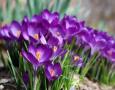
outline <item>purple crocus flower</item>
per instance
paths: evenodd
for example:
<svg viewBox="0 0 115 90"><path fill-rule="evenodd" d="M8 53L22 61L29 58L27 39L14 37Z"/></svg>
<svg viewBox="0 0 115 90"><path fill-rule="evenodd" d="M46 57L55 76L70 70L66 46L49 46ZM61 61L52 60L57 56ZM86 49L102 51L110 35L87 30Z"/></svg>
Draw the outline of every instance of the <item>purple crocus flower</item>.
<svg viewBox="0 0 115 90"><path fill-rule="evenodd" d="M21 33L22 31L21 26L17 21L13 21L10 26L10 29L9 34L11 35L12 39L19 39L21 37Z"/></svg>
<svg viewBox="0 0 115 90"><path fill-rule="evenodd" d="M22 56L31 63L32 63L35 69L39 68L37 67L47 62L49 62L52 55L52 48L51 50L48 46L44 45L39 45L36 47L32 45L30 45L28 49L28 52L22 51Z"/></svg>
<svg viewBox="0 0 115 90"><path fill-rule="evenodd" d="M62 48L62 47L57 46L53 46L52 48L53 52L52 57L55 58L59 56L63 56L62 55L64 51Z"/></svg>
<svg viewBox="0 0 115 90"><path fill-rule="evenodd" d="M90 43L92 41L93 43L94 39L90 33L86 28L81 28L81 29L77 34L78 37L79 35L79 39L80 37L82 41L86 43Z"/></svg>
<svg viewBox="0 0 115 90"><path fill-rule="evenodd" d="M80 39L81 41L80 40L80 45L82 40L83 43L84 41L85 45L86 48L84 49L88 48L87 49L91 48L91 55L92 55L96 52L97 52L105 47L107 43L106 40L107 39L105 39L101 36L101 32L99 33L95 30L94 30L91 28L82 28L81 31L80 30L77 34L78 39ZM79 43L78 41L77 43Z"/></svg>
<svg viewBox="0 0 115 90"><path fill-rule="evenodd" d="M86 51L92 47L92 44L90 44L94 42L94 36L93 38L91 34L90 36L90 32L85 28L81 28L79 32L77 33L76 38L76 45L79 46L85 47L84 50L85 51Z"/></svg>
<svg viewBox="0 0 115 90"><path fill-rule="evenodd" d="M52 58L56 58L56 57L60 56L63 51L62 46L63 48L63 44L60 45L59 42L59 40L55 37L51 35L50 35L47 41L47 44L51 47L53 51Z"/></svg>
<svg viewBox="0 0 115 90"><path fill-rule="evenodd" d="M33 23L37 24L37 28L39 28L40 32L44 35L48 33L48 28L49 30L50 25L48 21L48 20L45 19L41 16L43 15L34 15L30 21L32 23Z"/></svg>
<svg viewBox="0 0 115 90"><path fill-rule="evenodd" d="M35 23L29 23L27 31L28 31L28 36L29 34L30 41L34 42L38 42L39 41L41 36L40 35L40 31L38 25Z"/></svg>
<svg viewBox="0 0 115 90"><path fill-rule="evenodd" d="M100 31L102 32L100 32L96 30L92 30L92 35L94 36L95 42L92 43L92 47L93 51L98 51L100 54L103 49L109 47L110 49L112 45L111 45L113 42L114 41L113 38L106 34L108 33L104 32ZM109 44L108 45L108 43L109 43Z"/></svg>
<svg viewBox="0 0 115 90"><path fill-rule="evenodd" d="M48 34L47 33L46 26L41 25L45 22L40 21L42 22L40 22L38 21L37 23L37 19L35 23L35 21L29 21L28 19L24 19L22 22L22 31L23 29L22 35L24 39L33 43L38 43L43 42L41 43L46 44L45 37L44 35Z"/></svg>
<svg viewBox="0 0 115 90"><path fill-rule="evenodd" d="M65 16L62 20L61 22L61 26L62 26L66 34L65 37L66 38L76 35L77 33L80 29L80 23L77 22L76 17L72 16L74 17L69 16Z"/></svg>
<svg viewBox="0 0 115 90"><path fill-rule="evenodd" d="M76 55L72 55L72 63L74 66L81 67L83 66L83 62L82 58L78 55L74 54Z"/></svg>
<svg viewBox="0 0 115 90"><path fill-rule="evenodd" d="M40 30L38 28L37 23L33 22L30 22L27 17L24 17L23 21L22 22L22 31L23 29L22 35L25 40L32 42L38 42L40 39Z"/></svg>
<svg viewBox="0 0 115 90"><path fill-rule="evenodd" d="M64 42L68 43L66 44L71 44L71 43L74 37L76 44L76 46L85 48L84 49L84 51L87 51L89 49L91 50L91 54L92 56L95 52L99 52L99 54L111 60L111 61L115 61L115 39L111 36L110 36L105 32L99 31L91 27L85 26L85 22L84 21L80 21L74 16L69 16L65 15L63 19L61 19L59 18L59 14L56 12L51 13L50 11L46 10L45 10L38 15L34 15L31 19L29 19L26 17L24 17L23 21L20 23L16 21L13 21L10 25L6 25L0 29L0 38L2 39L16 41L20 40L20 39L24 41L24 40L29 42L29 44L34 44L29 46L28 52L22 51L23 56L36 67L37 67L41 64L52 59L54 57L60 56L63 51ZM38 47L36 47L32 45L36 45ZM48 52L47 54L45 53ZM38 53L37 51L38 49Z"/></svg>
<svg viewBox="0 0 115 90"><path fill-rule="evenodd" d="M58 45L59 45L59 40L55 37L51 35L53 34L49 34L47 38L47 44L51 47Z"/></svg>
<svg viewBox="0 0 115 90"><path fill-rule="evenodd" d="M58 44L62 45L63 43L64 32L62 28L60 28L62 27L58 25L58 26L50 28L49 30L53 37L57 38L59 42Z"/></svg>
<svg viewBox="0 0 115 90"><path fill-rule="evenodd" d="M10 26L6 25L5 26L1 28L0 33L0 37L1 39L10 40L11 38L9 32L9 27Z"/></svg>
<svg viewBox="0 0 115 90"><path fill-rule="evenodd" d="M43 44L45 42L45 38L43 34L41 32L42 28L41 27L40 28L38 24L34 23L23 23L23 29L25 29L23 33L22 31L22 34L24 39L33 43L38 43L43 40Z"/></svg>
<svg viewBox="0 0 115 90"><path fill-rule="evenodd" d="M111 47L108 47L111 45L109 45L107 46L100 51L102 56L106 57L107 59L113 62L115 62L115 48Z"/></svg>
<svg viewBox="0 0 115 90"><path fill-rule="evenodd" d="M49 64L49 63L45 65L45 74L48 80L51 81L56 79L62 74L62 70L60 64L59 63L53 64Z"/></svg>
<svg viewBox="0 0 115 90"><path fill-rule="evenodd" d="M56 12L52 13L47 10L44 10L41 14L42 18L46 20L46 22L47 20L51 27L52 26L56 26L58 24L59 20L59 14Z"/></svg>

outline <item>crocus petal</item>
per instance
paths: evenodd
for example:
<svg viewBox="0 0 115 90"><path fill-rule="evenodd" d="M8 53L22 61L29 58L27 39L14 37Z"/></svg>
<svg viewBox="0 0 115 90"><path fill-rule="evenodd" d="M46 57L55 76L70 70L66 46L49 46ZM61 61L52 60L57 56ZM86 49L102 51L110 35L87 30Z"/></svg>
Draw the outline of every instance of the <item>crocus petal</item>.
<svg viewBox="0 0 115 90"><path fill-rule="evenodd" d="M5 26L1 28L0 33L0 38L3 39L7 40L11 39L9 32L10 28L9 30L9 26L5 25Z"/></svg>
<svg viewBox="0 0 115 90"><path fill-rule="evenodd" d="M37 59L31 54L24 51L22 51L22 56L28 61L35 67L38 67L39 65L39 63Z"/></svg>
<svg viewBox="0 0 115 90"><path fill-rule="evenodd" d="M21 26L17 21L13 21L10 26L10 35L13 37L18 39L21 35Z"/></svg>

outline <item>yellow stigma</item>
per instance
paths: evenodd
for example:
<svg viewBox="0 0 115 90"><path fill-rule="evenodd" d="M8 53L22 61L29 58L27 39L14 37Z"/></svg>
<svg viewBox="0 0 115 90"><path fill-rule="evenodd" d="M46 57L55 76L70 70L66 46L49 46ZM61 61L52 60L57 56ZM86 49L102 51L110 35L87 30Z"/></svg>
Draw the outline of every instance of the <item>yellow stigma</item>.
<svg viewBox="0 0 115 90"><path fill-rule="evenodd" d="M38 61L40 60L41 56L39 51L36 52L36 57Z"/></svg>
<svg viewBox="0 0 115 90"><path fill-rule="evenodd" d="M79 60L81 58L78 56L74 56L74 60L75 62Z"/></svg>
<svg viewBox="0 0 115 90"><path fill-rule="evenodd" d="M18 38L20 36L21 32L19 29L16 33L17 35Z"/></svg>
<svg viewBox="0 0 115 90"><path fill-rule="evenodd" d="M60 36L60 33L58 32L55 33L57 34L55 35Z"/></svg>
<svg viewBox="0 0 115 90"><path fill-rule="evenodd" d="M54 52L56 52L58 48L56 47L58 46L54 46L53 49Z"/></svg>
<svg viewBox="0 0 115 90"><path fill-rule="evenodd" d="M51 77L55 76L55 71L52 69L49 70L51 76L53 76Z"/></svg>
<svg viewBox="0 0 115 90"><path fill-rule="evenodd" d="M38 40L39 39L39 35L37 34L35 34L33 35L34 39Z"/></svg>

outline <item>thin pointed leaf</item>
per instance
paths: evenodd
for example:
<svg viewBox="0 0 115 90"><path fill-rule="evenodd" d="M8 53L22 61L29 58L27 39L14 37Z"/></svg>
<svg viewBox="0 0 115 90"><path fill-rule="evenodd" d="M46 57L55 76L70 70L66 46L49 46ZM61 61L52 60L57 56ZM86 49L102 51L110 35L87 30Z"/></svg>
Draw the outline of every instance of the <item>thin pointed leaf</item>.
<svg viewBox="0 0 115 90"><path fill-rule="evenodd" d="M59 6L61 1L59 0L55 0L55 1L52 7L51 6L52 10L53 11L59 11Z"/></svg>
<svg viewBox="0 0 115 90"><path fill-rule="evenodd" d="M27 4L28 8L29 11L31 16L35 13L35 9L34 0L27 0Z"/></svg>
<svg viewBox="0 0 115 90"><path fill-rule="evenodd" d="M0 24L3 20L3 11L1 6L0 8L0 13L1 11L0 16Z"/></svg>
<svg viewBox="0 0 115 90"><path fill-rule="evenodd" d="M12 11L11 2L13 1L9 0L6 0L6 8L4 9L6 9L5 13L6 11L4 18L6 22L10 22L12 19Z"/></svg>
<svg viewBox="0 0 115 90"><path fill-rule="evenodd" d="M63 14L66 12L69 6L71 0L63 0L63 1L60 6L60 13Z"/></svg>
<svg viewBox="0 0 115 90"><path fill-rule="evenodd" d="M9 58L9 62L11 65L11 69L16 82L17 84L18 82L18 80L16 76L16 71L11 59L9 52L8 50L7 53Z"/></svg>

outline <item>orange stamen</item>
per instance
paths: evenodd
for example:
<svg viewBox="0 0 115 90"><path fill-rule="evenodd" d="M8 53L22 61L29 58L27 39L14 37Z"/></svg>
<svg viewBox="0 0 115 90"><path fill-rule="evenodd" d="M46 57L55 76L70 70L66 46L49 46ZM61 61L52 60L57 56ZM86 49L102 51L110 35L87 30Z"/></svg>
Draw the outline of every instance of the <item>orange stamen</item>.
<svg viewBox="0 0 115 90"><path fill-rule="evenodd" d="M55 71L53 69L49 69L51 70L49 71L52 77L55 75Z"/></svg>
<svg viewBox="0 0 115 90"><path fill-rule="evenodd" d="M38 61L40 60L41 56L39 51L36 52L36 57Z"/></svg>
<svg viewBox="0 0 115 90"><path fill-rule="evenodd" d="M18 38L20 36L21 32L19 29L16 33L17 35Z"/></svg>
<svg viewBox="0 0 115 90"><path fill-rule="evenodd" d="M54 53L55 52L56 52L58 48L55 46L53 48Z"/></svg>
<svg viewBox="0 0 115 90"><path fill-rule="evenodd" d="M79 60L81 58L78 56L74 56L74 60L75 62Z"/></svg>
<svg viewBox="0 0 115 90"><path fill-rule="evenodd" d="M34 36L34 39L38 40L39 39L39 35L38 34L34 34L33 38Z"/></svg>

